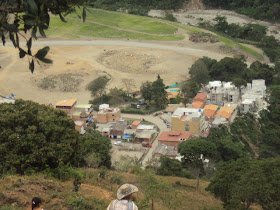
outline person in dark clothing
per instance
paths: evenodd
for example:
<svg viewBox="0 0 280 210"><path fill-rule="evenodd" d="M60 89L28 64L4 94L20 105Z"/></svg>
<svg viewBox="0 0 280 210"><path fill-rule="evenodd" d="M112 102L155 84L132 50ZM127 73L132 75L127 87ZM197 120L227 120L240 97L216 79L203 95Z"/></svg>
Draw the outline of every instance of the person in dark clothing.
<svg viewBox="0 0 280 210"><path fill-rule="evenodd" d="M40 207L41 199L37 197L33 197L32 200L32 210L37 207Z"/></svg>

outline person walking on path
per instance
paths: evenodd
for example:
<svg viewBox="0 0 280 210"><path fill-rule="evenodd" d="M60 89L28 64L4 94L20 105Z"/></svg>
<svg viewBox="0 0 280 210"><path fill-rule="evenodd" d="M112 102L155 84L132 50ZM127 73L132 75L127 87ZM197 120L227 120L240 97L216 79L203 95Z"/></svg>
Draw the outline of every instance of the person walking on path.
<svg viewBox="0 0 280 210"><path fill-rule="evenodd" d="M107 208L107 210L138 210L138 208L132 200L131 202L132 195L133 193L138 192L138 188L135 185L131 184L124 184L120 186L117 191L117 199L113 200L109 205Z"/></svg>

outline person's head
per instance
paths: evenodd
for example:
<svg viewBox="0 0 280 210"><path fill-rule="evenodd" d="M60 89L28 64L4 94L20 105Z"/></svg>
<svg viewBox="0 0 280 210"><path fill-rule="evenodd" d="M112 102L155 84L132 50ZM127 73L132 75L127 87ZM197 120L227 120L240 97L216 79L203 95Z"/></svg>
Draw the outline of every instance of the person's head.
<svg viewBox="0 0 280 210"><path fill-rule="evenodd" d="M126 200L130 200L132 196L133 193L138 192L138 188L135 185L131 184L124 184L120 186L117 191L117 199L121 200L122 199Z"/></svg>

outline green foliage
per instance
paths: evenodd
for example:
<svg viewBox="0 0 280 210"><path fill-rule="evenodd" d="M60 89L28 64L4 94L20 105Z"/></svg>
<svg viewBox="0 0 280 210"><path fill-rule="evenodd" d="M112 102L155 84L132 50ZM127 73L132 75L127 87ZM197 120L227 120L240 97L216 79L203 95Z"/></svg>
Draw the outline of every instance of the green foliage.
<svg viewBox="0 0 280 210"><path fill-rule="evenodd" d="M207 67L203 61L199 59L192 65L189 71L190 76L192 81L200 85L202 85L207 84L210 80L209 71L208 73Z"/></svg>
<svg viewBox="0 0 280 210"><path fill-rule="evenodd" d="M211 142L204 139L190 139L190 140L182 142L179 146L178 150L181 156L183 156L182 160L183 164L188 165L189 165L194 168L201 167L203 164L203 159L210 158L212 158L216 156L216 152L217 150L215 144ZM202 154L202 159L201 157Z"/></svg>
<svg viewBox="0 0 280 210"><path fill-rule="evenodd" d="M279 1L275 0L266 1L262 0L258 1L248 0L226 0L228 1L220 0L203 0L203 2L206 6L210 6L216 8L221 8L231 10L233 10L241 14L244 14L249 16L255 19L266 20L270 21L275 22L279 21L280 17L280 6Z"/></svg>
<svg viewBox="0 0 280 210"><path fill-rule="evenodd" d="M196 82L190 81L185 84L181 86L181 90L182 100L183 103L186 107L186 104L191 102L191 100L195 97L199 90L199 86Z"/></svg>
<svg viewBox="0 0 280 210"><path fill-rule="evenodd" d="M215 176L211 181L210 185L205 189L213 193L214 193L215 197L219 197L223 201L225 209L247 209L253 204L257 204L261 205L263 209L275 209L279 206L280 202L279 196L280 178L279 174L280 170L280 159L255 160L240 159L236 161L227 162L220 165L217 172Z"/></svg>
<svg viewBox="0 0 280 210"><path fill-rule="evenodd" d="M111 157L110 155L111 143L110 139L108 137L104 136L100 133L92 130L90 130L82 137L82 141L81 143L83 150L83 157L87 157L87 155L93 155L99 159L99 163L98 167L102 166L106 166L108 168L112 167L111 166Z"/></svg>
<svg viewBox="0 0 280 210"><path fill-rule="evenodd" d="M75 128L74 122L63 112L44 105L40 105L34 102L21 100L16 100L15 104L0 104L0 151L1 155L0 160L0 173L13 172L20 174L42 171L46 169L54 169L62 165L68 164L77 165L81 158L79 143L79 135Z"/></svg>
<svg viewBox="0 0 280 210"><path fill-rule="evenodd" d="M163 81L158 74L158 78L154 82L150 82L148 81L142 84L140 90L143 98L148 101L150 102L153 100L156 106L162 109L163 108L167 105L168 101L167 100L167 96L166 87L163 82Z"/></svg>
<svg viewBox="0 0 280 210"><path fill-rule="evenodd" d="M199 59L194 63L190 69L191 79L193 82L199 81L200 78L208 78L205 82L211 80L234 81L238 86L241 85L247 86L246 82L252 82L253 79L264 79L267 85L275 83L277 84L277 81L279 77L276 72L274 68L262 63L258 61L253 62L248 69L244 57L238 58L234 58L226 57L218 61L214 59L211 59L207 57L204 57ZM200 69L204 69L203 72L204 72L201 77L198 73L203 70ZM206 68L207 71L205 71L205 66ZM201 68L198 67L201 66Z"/></svg>
<svg viewBox="0 0 280 210"><path fill-rule="evenodd" d="M62 14L67 14L75 11L75 6L82 6L86 4L86 0L73 1L69 0L64 0L58 1L54 0L46 1L37 0L17 1L11 1L5 0L1 1L0 18L1 16L0 25L0 36L2 40L4 46L8 36L10 40L13 43L14 47L18 49L20 58L25 58L23 57L28 56L29 64L29 68L32 74L35 68L35 62L52 63L51 60L46 58L50 47L45 47L37 51L38 52L34 55L31 50L32 46L32 40L38 38L37 34L39 33L42 37L46 37L45 30L49 29L50 19L50 14L60 15L59 16L62 21L65 21ZM20 47L19 36L23 36L26 41L26 50L21 45ZM31 37L25 37L26 31L30 31ZM83 20L85 20L85 7L84 9L83 16ZM10 16L13 16L13 19L10 19Z"/></svg>
<svg viewBox="0 0 280 210"><path fill-rule="evenodd" d="M165 156L161 156L160 159L160 167L156 170L156 174L158 175L167 176L173 176L184 177L191 178L190 173L189 173L184 169L183 168L181 162L178 160L169 158Z"/></svg>
<svg viewBox="0 0 280 210"><path fill-rule="evenodd" d="M166 13L166 14L164 19L170 21L177 22L177 20L173 15L172 13Z"/></svg>
<svg viewBox="0 0 280 210"><path fill-rule="evenodd" d="M101 76L97 78L92 81L87 85L86 89L90 91L92 96L95 96L100 97L105 94L105 88L109 80L106 76Z"/></svg>

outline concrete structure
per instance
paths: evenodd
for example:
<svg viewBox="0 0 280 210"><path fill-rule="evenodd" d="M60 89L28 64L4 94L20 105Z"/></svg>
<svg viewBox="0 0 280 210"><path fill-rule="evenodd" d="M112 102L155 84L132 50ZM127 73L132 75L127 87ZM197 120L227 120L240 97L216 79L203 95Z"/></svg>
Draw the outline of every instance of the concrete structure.
<svg viewBox="0 0 280 210"><path fill-rule="evenodd" d="M133 136L134 134L135 136L136 130L137 129L125 129L123 132L122 140L123 139L128 141L132 140Z"/></svg>
<svg viewBox="0 0 280 210"><path fill-rule="evenodd" d="M223 101L224 93L223 89L222 88L218 88L216 89L211 89L209 94L210 98L210 101L218 102L222 102Z"/></svg>
<svg viewBox="0 0 280 210"><path fill-rule="evenodd" d="M110 138L115 139L121 139L124 133L123 133L125 129L128 126L124 125L123 125L119 123L116 123L112 125L109 135Z"/></svg>
<svg viewBox="0 0 280 210"><path fill-rule="evenodd" d="M179 156L179 153L178 153L176 148L172 146L162 145L158 145L154 151L153 150L153 155L154 157L158 157L158 158L162 156L164 156L174 159Z"/></svg>
<svg viewBox="0 0 280 210"><path fill-rule="evenodd" d="M136 141L140 143L144 141L145 142L151 142L149 143L153 142L153 141L155 137L157 132L155 131L157 130L136 130L135 134L136 138Z"/></svg>
<svg viewBox="0 0 280 210"><path fill-rule="evenodd" d="M63 111L69 116L72 118L72 116L75 111L75 106L77 102L77 99L70 99L68 100L64 100L57 102L57 105L56 103L55 108L59 109Z"/></svg>
<svg viewBox="0 0 280 210"><path fill-rule="evenodd" d="M0 104L3 103L7 103L14 104L15 103L15 99L7 98L0 97Z"/></svg>
<svg viewBox="0 0 280 210"><path fill-rule="evenodd" d="M204 132L207 127L207 124L205 120L205 116L203 112L204 111L203 109L187 108L177 108L175 112L173 113L172 118L172 130L174 130L184 132L189 132L194 135L200 135Z"/></svg>
<svg viewBox="0 0 280 210"><path fill-rule="evenodd" d="M109 136L111 129L111 127L104 127L102 130L102 135L107 136Z"/></svg>
<svg viewBox="0 0 280 210"><path fill-rule="evenodd" d="M83 121L74 121L75 123L75 129L81 134L85 134L86 123Z"/></svg>
<svg viewBox="0 0 280 210"><path fill-rule="evenodd" d="M87 112L91 112L92 110L92 104L76 104L75 107L75 111L78 112L84 112L82 111Z"/></svg>
<svg viewBox="0 0 280 210"><path fill-rule="evenodd" d="M176 148L177 149L180 143L189 139L191 135L191 133L183 132L179 131L175 131L171 130L172 131L162 131L158 138L158 142L160 145L163 144L168 146L172 146Z"/></svg>
<svg viewBox="0 0 280 210"><path fill-rule="evenodd" d="M103 123L114 122L118 121L121 116L121 112L119 108L109 108L109 105L107 104L103 104L99 106L99 112L97 114L97 122L99 123Z"/></svg>
<svg viewBox="0 0 280 210"><path fill-rule="evenodd" d="M256 111L257 107L257 103L255 99L246 99L244 100L243 100L240 106L240 111L243 113L249 112L253 112Z"/></svg>
<svg viewBox="0 0 280 210"><path fill-rule="evenodd" d="M193 108L203 108L205 105L207 101L207 93L198 93L195 97L193 102L192 105Z"/></svg>
<svg viewBox="0 0 280 210"><path fill-rule="evenodd" d="M228 122L229 121L225 118L221 117L219 117L215 118L215 119L212 123L212 127L215 128L219 127L220 124L227 124Z"/></svg>
<svg viewBox="0 0 280 210"><path fill-rule="evenodd" d="M237 102L239 101L240 97L239 91L237 90L232 90L227 93L227 98L228 102L238 103Z"/></svg>
<svg viewBox="0 0 280 210"><path fill-rule="evenodd" d="M155 128L155 126L154 125L140 124L137 126L137 130L154 130Z"/></svg>
<svg viewBox="0 0 280 210"><path fill-rule="evenodd" d="M266 94L266 89L265 80L261 79L257 79L259 80L252 80L252 90L256 90L260 92L262 96L265 96Z"/></svg>

